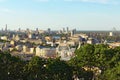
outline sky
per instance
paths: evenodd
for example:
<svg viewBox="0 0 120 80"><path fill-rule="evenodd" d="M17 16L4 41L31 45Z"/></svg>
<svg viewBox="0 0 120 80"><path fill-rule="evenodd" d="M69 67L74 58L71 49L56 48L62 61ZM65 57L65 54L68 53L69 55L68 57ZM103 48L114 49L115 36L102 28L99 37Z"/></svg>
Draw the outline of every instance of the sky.
<svg viewBox="0 0 120 80"><path fill-rule="evenodd" d="M47 30L45 29L51 28L51 30L59 30L63 28L64 27L68 27L71 29L77 28L75 29L78 30L112 30L114 26L117 30L120 30L120 0L0 0L0 29L5 28L6 23L7 24L9 29L13 30L19 28L24 29L28 28L32 29L36 29L37 28Z"/></svg>

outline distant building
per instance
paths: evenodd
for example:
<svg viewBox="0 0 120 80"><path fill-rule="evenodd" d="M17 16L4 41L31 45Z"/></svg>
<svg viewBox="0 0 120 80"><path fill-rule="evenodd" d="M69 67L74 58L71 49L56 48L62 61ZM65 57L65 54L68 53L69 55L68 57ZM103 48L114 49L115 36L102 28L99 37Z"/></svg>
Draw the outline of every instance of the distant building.
<svg viewBox="0 0 120 80"><path fill-rule="evenodd" d="M67 26L67 34L69 32L69 28Z"/></svg>
<svg viewBox="0 0 120 80"><path fill-rule="evenodd" d="M77 43L80 41L80 37L78 36L74 36L70 37L70 39L71 40Z"/></svg>
<svg viewBox="0 0 120 80"><path fill-rule="evenodd" d="M26 52L24 53L28 52L28 47L24 45L23 48L23 52Z"/></svg>
<svg viewBox="0 0 120 80"><path fill-rule="evenodd" d="M62 32L62 30L59 30L58 33L61 34Z"/></svg>
<svg viewBox="0 0 120 80"><path fill-rule="evenodd" d="M109 32L109 36L114 36L114 33L113 32Z"/></svg>
<svg viewBox="0 0 120 80"><path fill-rule="evenodd" d="M35 34L29 33L28 36L28 38L33 39L37 38L36 37Z"/></svg>
<svg viewBox="0 0 120 80"><path fill-rule="evenodd" d="M29 28L27 28L26 31L28 34L30 32Z"/></svg>
<svg viewBox="0 0 120 80"><path fill-rule="evenodd" d="M36 28L36 32L40 31L38 30L40 29Z"/></svg>
<svg viewBox="0 0 120 80"><path fill-rule="evenodd" d="M15 39L15 34L13 34L12 37L12 39Z"/></svg>
<svg viewBox="0 0 120 80"><path fill-rule="evenodd" d="M89 38L87 41L88 44L98 44L100 42L98 40L93 38Z"/></svg>
<svg viewBox="0 0 120 80"><path fill-rule="evenodd" d="M76 29L73 29L71 32L71 36L74 36L76 33Z"/></svg>
<svg viewBox="0 0 120 80"><path fill-rule="evenodd" d="M15 36L15 40L18 41L20 40L20 38L18 34Z"/></svg>
<svg viewBox="0 0 120 80"><path fill-rule="evenodd" d="M56 49L56 51L58 55L59 56L60 56L62 60L70 60L71 57L73 57L75 49L70 49L69 45L68 45L65 43L61 43Z"/></svg>
<svg viewBox="0 0 120 80"><path fill-rule="evenodd" d="M41 44L45 41L44 40L40 39L28 39L27 41L31 43L37 44Z"/></svg>
<svg viewBox="0 0 120 80"><path fill-rule="evenodd" d="M50 36L46 36L45 39L47 41L52 41L52 37Z"/></svg>
<svg viewBox="0 0 120 80"><path fill-rule="evenodd" d="M18 51L22 51L22 46L20 45L18 45L15 47Z"/></svg>
<svg viewBox="0 0 120 80"><path fill-rule="evenodd" d="M39 30L40 29L36 28L35 34L39 34Z"/></svg>
<svg viewBox="0 0 120 80"><path fill-rule="evenodd" d="M6 23L5 30L7 33L7 25Z"/></svg>
<svg viewBox="0 0 120 80"><path fill-rule="evenodd" d="M47 31L49 34L51 33L51 29L49 27Z"/></svg>
<svg viewBox="0 0 120 80"><path fill-rule="evenodd" d="M56 49L54 48L47 48L39 46L36 48L36 56L47 58L55 58L56 56Z"/></svg>
<svg viewBox="0 0 120 80"><path fill-rule="evenodd" d="M4 46L4 45L5 44L0 42L0 50L2 50Z"/></svg>
<svg viewBox="0 0 120 80"><path fill-rule="evenodd" d="M39 33L45 33L45 31L43 30L39 30Z"/></svg>
<svg viewBox="0 0 120 80"><path fill-rule="evenodd" d="M35 48L30 48L30 53L32 53L33 54L35 50L33 49Z"/></svg>
<svg viewBox="0 0 120 80"><path fill-rule="evenodd" d="M118 42L115 42L111 43L106 43L108 44L110 48L114 48L120 46L120 43Z"/></svg>
<svg viewBox="0 0 120 80"><path fill-rule="evenodd" d="M13 40L11 40L10 43L13 47L14 46L16 45L16 42Z"/></svg>
<svg viewBox="0 0 120 80"><path fill-rule="evenodd" d="M67 44L71 46L75 46L76 45L75 41L67 41Z"/></svg>
<svg viewBox="0 0 120 80"><path fill-rule="evenodd" d="M65 32L65 28L63 28L63 34Z"/></svg>
<svg viewBox="0 0 120 80"><path fill-rule="evenodd" d="M21 32L21 28L19 28L18 31Z"/></svg>
<svg viewBox="0 0 120 80"><path fill-rule="evenodd" d="M8 37L6 36L1 36L1 40L8 40Z"/></svg>

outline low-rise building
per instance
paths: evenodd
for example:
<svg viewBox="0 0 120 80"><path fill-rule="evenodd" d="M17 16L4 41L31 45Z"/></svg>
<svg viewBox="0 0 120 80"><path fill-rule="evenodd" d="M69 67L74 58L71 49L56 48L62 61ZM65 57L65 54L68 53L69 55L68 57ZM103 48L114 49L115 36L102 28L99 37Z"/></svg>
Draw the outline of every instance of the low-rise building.
<svg viewBox="0 0 120 80"><path fill-rule="evenodd" d="M24 45L23 48L23 52L27 52L27 46Z"/></svg>
<svg viewBox="0 0 120 80"><path fill-rule="evenodd" d="M74 54L75 49L71 48L73 49L70 48L68 44L65 43L61 43L56 49L56 51L58 55L59 56L60 56L62 60L70 60L72 56L73 58Z"/></svg>
<svg viewBox="0 0 120 80"><path fill-rule="evenodd" d="M113 43L106 43L108 44L110 48L114 48L120 46L120 42L115 42Z"/></svg>
<svg viewBox="0 0 120 80"><path fill-rule="evenodd" d="M52 57L50 58L55 58L56 56L56 49L54 48L48 48L40 46L39 45L36 49L36 56L47 58Z"/></svg>
<svg viewBox="0 0 120 80"><path fill-rule="evenodd" d="M14 46L16 45L16 42L13 40L11 40L10 43L13 47Z"/></svg>
<svg viewBox="0 0 120 80"><path fill-rule="evenodd" d="M18 51L22 51L22 46L20 45L18 45L15 47Z"/></svg>
<svg viewBox="0 0 120 80"><path fill-rule="evenodd" d="M89 38L87 41L88 44L98 44L99 42L97 39L93 38Z"/></svg>
<svg viewBox="0 0 120 80"><path fill-rule="evenodd" d="M30 52L32 55L35 51L35 49L34 48L30 48Z"/></svg>
<svg viewBox="0 0 120 80"><path fill-rule="evenodd" d="M0 48L1 52L4 46L4 43L0 43Z"/></svg>
<svg viewBox="0 0 120 80"><path fill-rule="evenodd" d="M6 36L1 36L1 40L6 40L7 42L8 38L7 36Z"/></svg>

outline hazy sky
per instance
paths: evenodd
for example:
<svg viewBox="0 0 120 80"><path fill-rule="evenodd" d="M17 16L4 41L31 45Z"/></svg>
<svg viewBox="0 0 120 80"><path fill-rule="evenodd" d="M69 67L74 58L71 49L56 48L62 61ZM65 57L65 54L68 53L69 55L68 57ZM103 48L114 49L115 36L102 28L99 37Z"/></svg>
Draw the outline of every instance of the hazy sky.
<svg viewBox="0 0 120 80"><path fill-rule="evenodd" d="M14 30L14 29L18 29L19 27L22 29L30 28L31 29L36 29L37 27L40 29L45 29L50 28L54 30L58 29L62 29L64 27L68 27L71 29L75 28L79 30L112 30L113 27L116 27L116 29L120 29L120 0L0 0L0 29L3 28L4 28L5 24L8 24L8 28Z"/></svg>

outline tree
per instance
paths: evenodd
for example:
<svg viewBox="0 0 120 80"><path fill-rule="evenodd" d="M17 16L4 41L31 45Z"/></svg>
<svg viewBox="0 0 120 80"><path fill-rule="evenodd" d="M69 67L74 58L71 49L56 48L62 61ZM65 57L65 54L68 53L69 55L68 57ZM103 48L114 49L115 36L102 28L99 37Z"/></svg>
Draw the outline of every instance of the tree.
<svg viewBox="0 0 120 80"><path fill-rule="evenodd" d="M0 55L0 67L1 65L0 70L1 70L0 77L1 75L0 80L13 80L22 79L22 75L21 77L24 64L23 61L22 61L17 57L12 56L8 53L10 52L1 52Z"/></svg>
<svg viewBox="0 0 120 80"><path fill-rule="evenodd" d="M104 73L99 76L99 80L104 80L102 79L107 80L119 80L120 78L120 63L113 68L108 68L108 69L104 71Z"/></svg>
<svg viewBox="0 0 120 80"><path fill-rule="evenodd" d="M79 49L75 51L76 57L75 57L78 62L78 65L81 66L87 66L92 67L94 65L95 61L93 54L94 56L94 45L86 44L84 45Z"/></svg>
<svg viewBox="0 0 120 80"><path fill-rule="evenodd" d="M70 66L64 61L60 61L60 59L54 59L53 61L52 59L48 65L49 76L49 80L72 80L72 70Z"/></svg>
<svg viewBox="0 0 120 80"><path fill-rule="evenodd" d="M28 65L27 63L25 67L24 68L24 72L25 76L24 74L24 80L35 80L35 79L39 80L43 80L44 78L43 74L44 75L43 71L44 73L44 66L45 62L44 59L40 58L36 56L32 58L28 63Z"/></svg>

